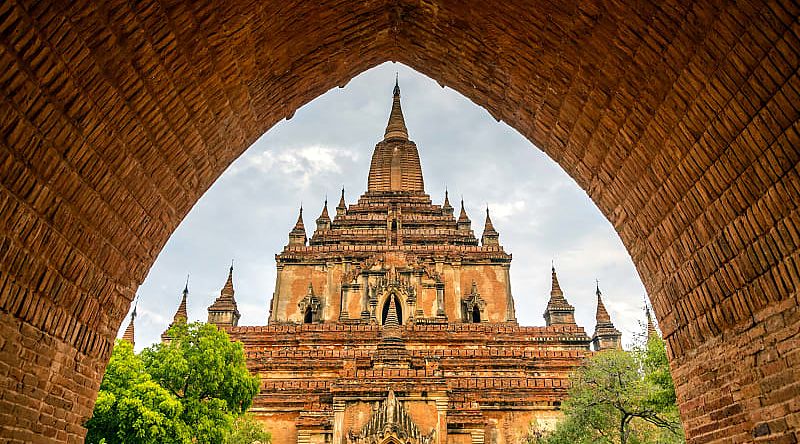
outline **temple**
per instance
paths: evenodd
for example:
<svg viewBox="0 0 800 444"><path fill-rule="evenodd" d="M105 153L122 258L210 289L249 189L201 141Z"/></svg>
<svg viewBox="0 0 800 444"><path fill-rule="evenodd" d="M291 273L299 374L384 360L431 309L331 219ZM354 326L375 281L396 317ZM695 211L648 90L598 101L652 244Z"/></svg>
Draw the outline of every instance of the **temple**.
<svg viewBox="0 0 800 444"><path fill-rule="evenodd" d="M434 204L426 191L417 146L409 139L401 108L399 88L396 84L389 120L383 139L375 146L367 181L367 190L355 204L345 205L344 189L333 221L329 216L326 200L312 236L307 240L301 208L296 224L290 232L288 246L277 257L277 280L268 322L272 325L303 323L337 323L351 325L383 325L388 315L390 301L394 301L400 325L445 325L449 323L512 323L516 322L509 278L510 257L499 243L499 235L493 226L488 211L481 243L476 237L462 204L460 217L456 221L447 196L443 205Z"/></svg>
<svg viewBox="0 0 800 444"><path fill-rule="evenodd" d="M407 130L401 106L400 87L395 83L391 110L384 135L374 148L367 180L367 191L348 206L343 189L332 219L325 200L309 239L301 210L284 249L276 255L277 275L267 326L238 326L239 314L234 296L232 266L220 295L208 310L208 320L227 330L232 339L243 342L250 371L261 375L261 388L250 411L271 431L274 444L305 443L361 444L386 443L423 444L522 443L533 428L551 428L560 415L559 407L566 394L570 372L594 350L620 347L620 334L612 324L598 288L597 329L592 338L575 321L574 312L552 268L552 289L544 316L546 326L526 327L517 324L510 278L511 255L505 251L487 208L481 239L476 236L462 199L457 218L446 191L441 204L434 204L425 189L419 153ZM187 288L174 322L185 318Z"/></svg>

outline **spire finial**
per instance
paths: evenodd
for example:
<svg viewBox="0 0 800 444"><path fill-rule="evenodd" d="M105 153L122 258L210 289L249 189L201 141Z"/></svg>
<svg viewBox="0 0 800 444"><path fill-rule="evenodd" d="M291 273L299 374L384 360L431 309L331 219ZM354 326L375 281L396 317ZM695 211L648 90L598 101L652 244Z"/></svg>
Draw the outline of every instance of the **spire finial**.
<svg viewBox="0 0 800 444"><path fill-rule="evenodd" d="M460 214L458 219L458 223L463 224L465 224L463 227L468 228L466 224L470 224L469 223L470 221L467 215L465 208L463 196L462 195L461 200Z"/></svg>
<svg viewBox="0 0 800 444"><path fill-rule="evenodd" d="M396 72L396 81L393 92L393 95L398 97L400 96L399 79L399 72Z"/></svg>
<svg viewBox="0 0 800 444"><path fill-rule="evenodd" d="M189 292L188 283L189 277L187 273L187 278L185 287L182 293L182 298L178 308L175 314L173 319L173 323L180 322L181 318L184 323L188 320L187 300Z"/></svg>
<svg viewBox="0 0 800 444"><path fill-rule="evenodd" d="M554 296L559 298L563 298L563 292L560 287L560 282L559 284L557 273L553 263L551 263L551 298Z"/></svg>
<svg viewBox="0 0 800 444"><path fill-rule="evenodd" d="M345 190L344 185L341 190L341 193L340 200L336 208L336 215L339 216L343 215L346 212L347 208L345 200Z"/></svg>
<svg viewBox="0 0 800 444"><path fill-rule="evenodd" d="M320 217L316 220L317 224L317 229L325 229L329 228L330 220L327 207L328 205L327 193L325 196L323 208Z"/></svg>
<svg viewBox="0 0 800 444"><path fill-rule="evenodd" d="M289 233L289 245L305 245L307 240L305 228L303 220L303 207L301 203L297 220L294 226Z"/></svg>
<svg viewBox="0 0 800 444"><path fill-rule="evenodd" d="M233 279L232 275L234 267L234 263L232 258L231 264L227 278L222 290L221 291L220 295L229 295L232 297L234 293L233 283L232 279Z"/></svg>
<svg viewBox="0 0 800 444"><path fill-rule="evenodd" d="M551 286L550 297L544 314L546 325L575 324L574 315L574 307L568 303L560 286L556 270L554 265L554 261L551 261Z"/></svg>
<svg viewBox="0 0 800 444"><path fill-rule="evenodd" d="M602 300L602 295L599 289L599 283L596 292L597 299L596 320L597 324L610 324L611 322L610 316L606 309Z"/></svg>
<svg viewBox="0 0 800 444"><path fill-rule="evenodd" d="M488 204L486 206L486 215L484 231L481 239L482 245L487 246L499 246L499 234L494 227L491 219Z"/></svg>
<svg viewBox="0 0 800 444"><path fill-rule="evenodd" d="M600 351L610 349L617 349L621 348L621 332L614 327L610 316L603 302L601 293L599 289L599 283L596 284L597 292L596 323L594 333L592 337L592 341L595 351Z"/></svg>
<svg viewBox="0 0 800 444"><path fill-rule="evenodd" d="M408 139L408 134L401 107L399 81L399 73L393 91L393 101L388 123L385 131L384 140L392 138Z"/></svg>

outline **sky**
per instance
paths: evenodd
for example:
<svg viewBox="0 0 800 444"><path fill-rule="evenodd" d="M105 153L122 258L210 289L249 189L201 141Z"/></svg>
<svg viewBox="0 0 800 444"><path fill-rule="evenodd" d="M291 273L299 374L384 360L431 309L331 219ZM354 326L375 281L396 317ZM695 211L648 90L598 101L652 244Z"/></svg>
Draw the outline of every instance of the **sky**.
<svg viewBox="0 0 800 444"><path fill-rule="evenodd" d="M179 225L159 255L137 293L136 346L137 351L159 340L176 311L188 274L189 278L188 310L190 321L207 319L207 308L218 296L233 260L235 295L241 315L239 325L266 325L276 274L274 255L283 249L302 203L309 236L327 195L332 212L344 186L348 204L353 203L366 189L369 164L375 144L382 139L391 106L395 74L399 77L404 115L409 135L419 149L426 191L435 203L441 203L446 188L455 207L462 195L477 237L482 232L486 205L506 251L513 255L511 270L512 289L519 325L544 325L543 313L550 295L550 266L554 262L565 297L575 308L576 321L590 336L594 332L596 303L595 286L598 279L604 302L626 345L642 330L646 292L634 266L617 233L586 194L562 168L511 127L491 117L488 112L455 91L399 63L384 63L353 78L344 88L334 88L298 110L291 119L282 121L266 132L221 175ZM120 337L128 323L127 319L120 328Z"/></svg>

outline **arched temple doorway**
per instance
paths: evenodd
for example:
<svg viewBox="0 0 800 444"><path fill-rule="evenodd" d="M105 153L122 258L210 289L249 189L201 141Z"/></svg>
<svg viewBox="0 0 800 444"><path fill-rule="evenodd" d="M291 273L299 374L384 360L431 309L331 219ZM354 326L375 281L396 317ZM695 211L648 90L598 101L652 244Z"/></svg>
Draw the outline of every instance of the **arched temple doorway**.
<svg viewBox="0 0 800 444"><path fill-rule="evenodd" d="M314 323L313 322L313 312L310 306L308 307L307 307L304 314L303 323L308 324Z"/></svg>
<svg viewBox="0 0 800 444"><path fill-rule="evenodd" d="M5 4L0 19L4 61L0 202L3 225L0 266L1 410L15 414L0 416L0 434L22 441L80 442L116 332L142 280L171 232L208 187L259 135L321 93L386 60L400 61L456 90L520 132L559 163L589 195L615 227L639 269L666 338L689 442L796 439L798 419L797 353L800 216L798 36L798 7L790 2L538 2L497 2L493 5L404 1L319 5L307 2L258 3L210 1L124 4Z"/></svg>
<svg viewBox="0 0 800 444"><path fill-rule="evenodd" d="M385 325L389 316L391 309L395 310L396 318L398 324L403 325L403 314L402 305L399 298L396 294L393 293L388 296L383 304L381 311L381 325Z"/></svg>

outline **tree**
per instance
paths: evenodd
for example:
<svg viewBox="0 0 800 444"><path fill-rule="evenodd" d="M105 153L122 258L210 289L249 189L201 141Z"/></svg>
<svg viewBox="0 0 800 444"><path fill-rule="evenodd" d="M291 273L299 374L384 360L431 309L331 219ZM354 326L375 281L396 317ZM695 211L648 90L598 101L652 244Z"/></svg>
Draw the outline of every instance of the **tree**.
<svg viewBox="0 0 800 444"><path fill-rule="evenodd" d="M138 356L133 353L132 345L126 341L117 342L102 382L92 418L87 421L87 442L93 444L144 443L224 443L226 438L231 435L235 420L247 410L259 388L258 378L248 374L241 343L230 341L225 332L210 324L196 323L192 324L178 323L169 330L170 342L149 347Z"/></svg>
<svg viewBox="0 0 800 444"><path fill-rule="evenodd" d="M119 340L116 344L101 384L93 415L85 424L88 430L86 442L93 444L103 442L110 444L123 443L145 444L156 443L190 443L188 428L180 418L183 408L180 401L168 391L152 380L140 358L134 354L132 346L128 341Z"/></svg>
<svg viewBox="0 0 800 444"><path fill-rule="evenodd" d="M225 437L225 444L269 444L271 441L271 434L263 429L262 425L250 414L246 414L237 418L230 433Z"/></svg>
<svg viewBox="0 0 800 444"><path fill-rule="evenodd" d="M646 443L679 443L684 441L675 401L674 385L670 376L664 341L654 336L645 344L630 352L619 350L604 351L593 356L573 375L568 397L561 406L565 416L554 431L535 441L544 444L579 443L616 443L623 444Z"/></svg>
<svg viewBox="0 0 800 444"><path fill-rule="evenodd" d="M233 426L235 418L242 415L250 405L259 388L259 379L248 372L241 343L230 341L227 334L212 324L198 323L189 324L177 323L168 332L171 339L168 343L157 344L142 351L142 359L148 371L155 381L180 400L184 408L179 417L192 431L193 438L202 443L222 443Z"/></svg>

